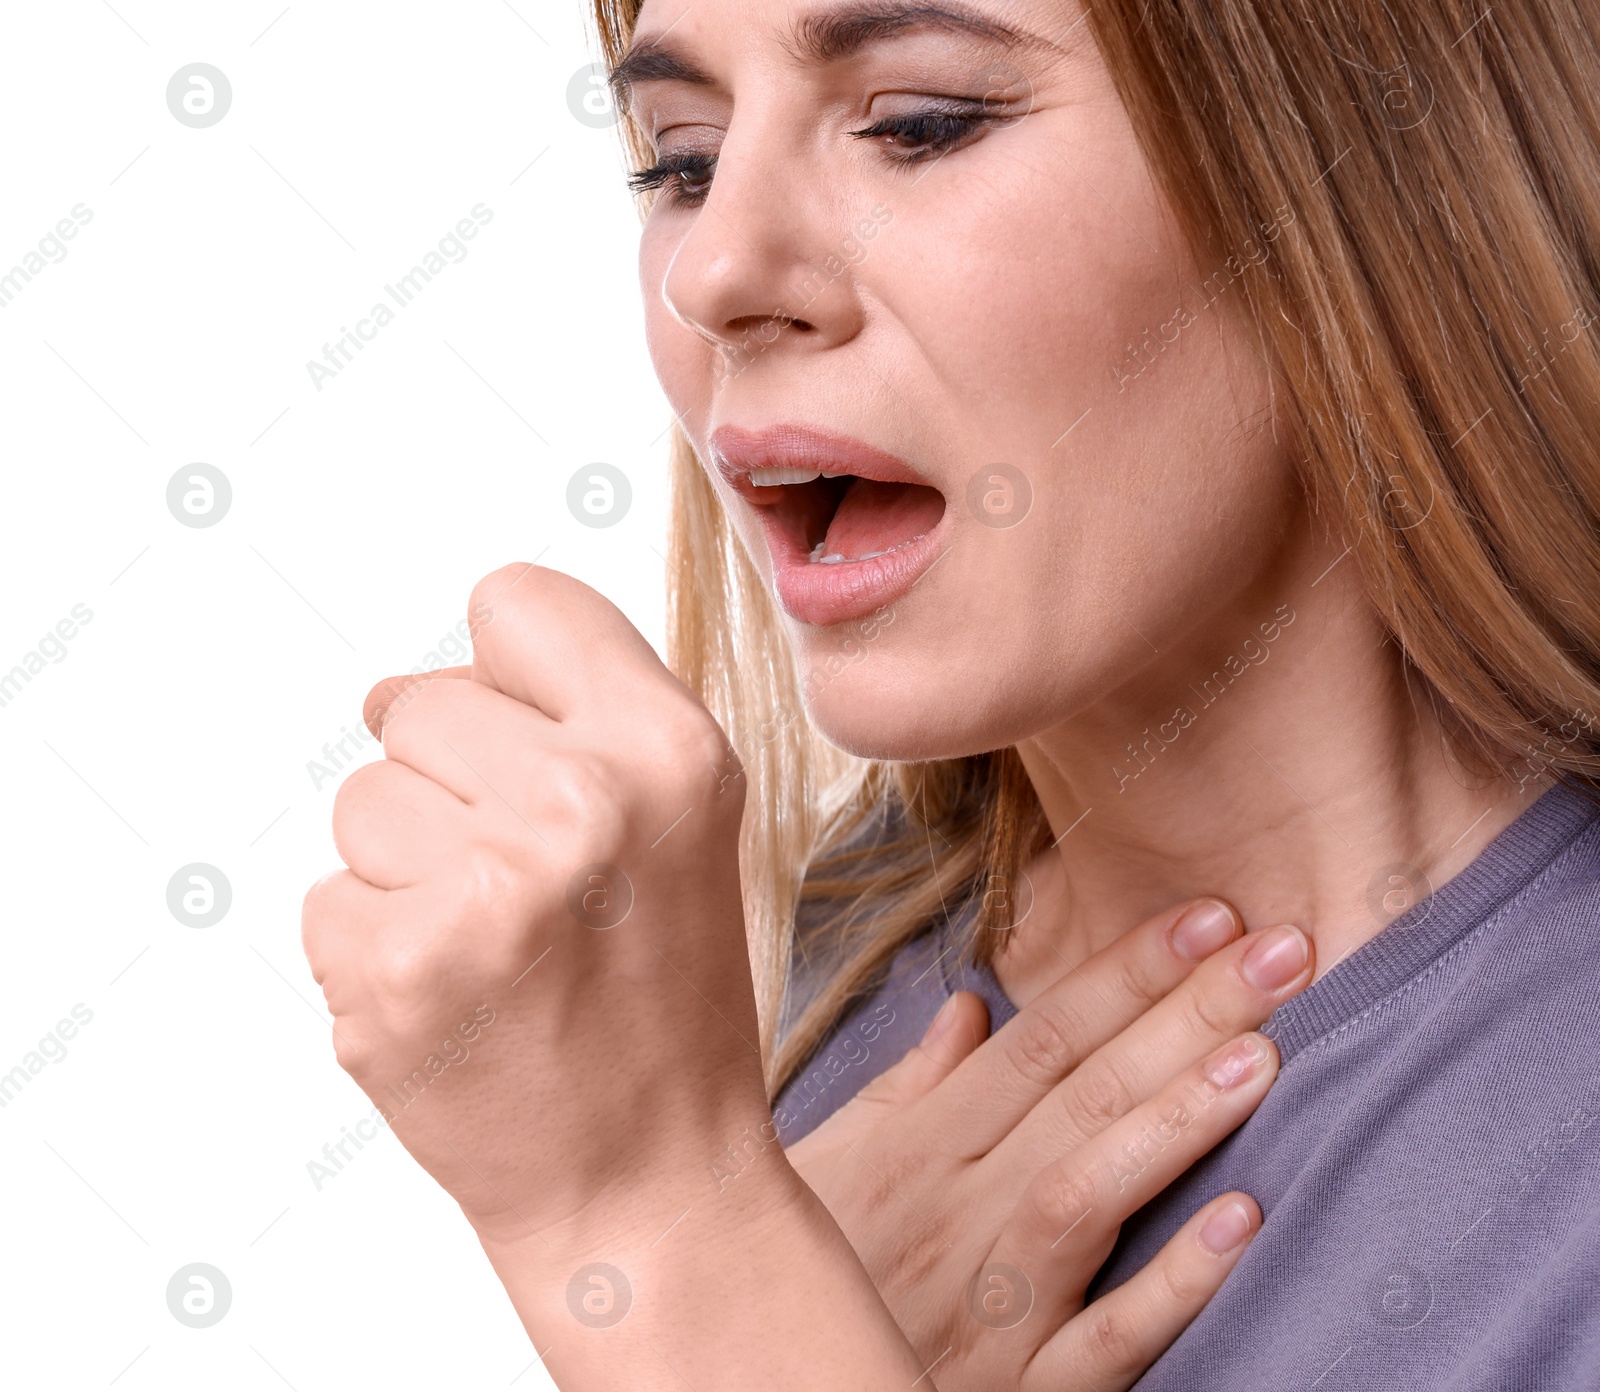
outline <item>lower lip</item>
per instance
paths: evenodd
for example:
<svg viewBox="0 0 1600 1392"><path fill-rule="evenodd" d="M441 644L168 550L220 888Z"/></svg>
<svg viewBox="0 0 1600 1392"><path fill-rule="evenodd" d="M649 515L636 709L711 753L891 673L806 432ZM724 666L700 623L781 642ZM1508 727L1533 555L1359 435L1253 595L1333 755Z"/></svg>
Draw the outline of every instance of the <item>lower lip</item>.
<svg viewBox="0 0 1600 1392"><path fill-rule="evenodd" d="M785 611L799 622L822 627L862 619L904 597L932 567L945 547L948 531L948 516L943 516L931 531L912 543L878 557L827 564L809 561L808 554L763 514L761 519L773 565L775 589Z"/></svg>

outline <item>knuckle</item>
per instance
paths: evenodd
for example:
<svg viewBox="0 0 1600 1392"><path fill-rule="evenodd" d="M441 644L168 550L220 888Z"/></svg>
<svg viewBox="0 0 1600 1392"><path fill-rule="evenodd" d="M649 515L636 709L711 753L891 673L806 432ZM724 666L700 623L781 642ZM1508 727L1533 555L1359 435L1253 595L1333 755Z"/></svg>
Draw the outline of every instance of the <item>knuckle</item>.
<svg viewBox="0 0 1600 1392"><path fill-rule="evenodd" d="M433 1001L439 990L445 963L429 944L396 942L388 945L373 960L369 969L373 994L385 1014L391 1018L408 1019L417 1015Z"/></svg>
<svg viewBox="0 0 1600 1392"><path fill-rule="evenodd" d="M472 588L468 602L468 622L476 658L486 658L492 668L497 658L515 658L515 650L527 640L527 625L541 616L565 613L593 591L572 577L532 562L515 561L502 566L482 577Z"/></svg>
<svg viewBox="0 0 1600 1392"><path fill-rule="evenodd" d="M1037 1085L1052 1085L1072 1071L1078 1061L1079 1049L1072 1026L1053 1011L1043 1008L1024 1012L1017 1022L1009 1053L1011 1064L1028 1082Z"/></svg>
<svg viewBox="0 0 1600 1392"><path fill-rule="evenodd" d="M363 810L371 805L380 784L389 777L385 761L378 761L359 766L344 777L336 789L333 802L332 816L335 827L348 825L352 819L360 816Z"/></svg>
<svg viewBox="0 0 1600 1392"><path fill-rule="evenodd" d="M303 897L301 908L301 943L315 982L322 986L328 971L328 963L325 953L331 936L344 916L342 910L352 873L347 869L325 875L312 884Z"/></svg>
<svg viewBox="0 0 1600 1392"><path fill-rule="evenodd" d="M1200 1272L1190 1264L1177 1259L1171 1253L1158 1262L1162 1293L1166 1303L1181 1310L1196 1308L1208 1297L1211 1287Z"/></svg>
<svg viewBox="0 0 1600 1392"><path fill-rule="evenodd" d="M458 915L468 921L496 921L512 918L518 913L527 890L527 874L496 847L473 842L462 849L458 857Z"/></svg>
<svg viewBox="0 0 1600 1392"><path fill-rule="evenodd" d="M1070 1103L1074 1121L1085 1134L1095 1134L1124 1117L1134 1106L1132 1090L1120 1070L1108 1060L1102 1059L1074 1075Z"/></svg>
<svg viewBox="0 0 1600 1392"><path fill-rule="evenodd" d="M742 772L742 768L723 730L700 703L691 699L671 699L657 724L654 742L654 760L676 793L699 794L704 790L708 778L716 779L725 773Z"/></svg>
<svg viewBox="0 0 1600 1392"><path fill-rule="evenodd" d="M348 1028L336 1023L333 1027L333 1042L336 1061L342 1069L353 1077L359 1078L370 1074L376 1066L379 1052L362 1036L353 1036Z"/></svg>
<svg viewBox="0 0 1600 1392"><path fill-rule="evenodd" d="M1137 1333L1128 1320L1102 1307L1103 1302L1098 1302L1083 1311L1078 1318L1080 1338L1085 1349L1089 1366L1102 1377L1113 1375L1131 1380L1143 1371L1147 1359L1143 1345Z"/></svg>
<svg viewBox="0 0 1600 1392"><path fill-rule="evenodd" d="M1201 989L1192 989L1185 992L1182 1010L1182 1022L1185 1032L1192 1035L1231 1038L1239 1031L1240 1023L1237 1012L1226 997Z"/></svg>
<svg viewBox="0 0 1600 1392"><path fill-rule="evenodd" d="M587 860L610 860L620 853L626 842L629 818L617 794L618 785L599 756L577 751L549 760L541 773L549 819L570 839L576 855Z"/></svg>
<svg viewBox="0 0 1600 1392"><path fill-rule="evenodd" d="M1150 1008L1164 996L1167 983L1159 982L1147 961L1133 952L1136 943L1125 940L1127 951L1119 955L1113 964L1114 976L1110 989L1113 1000L1128 1002L1142 1011Z"/></svg>
<svg viewBox="0 0 1600 1392"><path fill-rule="evenodd" d="M302 900L302 926L314 921L319 922L328 914L339 891L339 879L349 871L337 871L320 877L307 890Z"/></svg>
<svg viewBox="0 0 1600 1392"><path fill-rule="evenodd" d="M1078 1163L1060 1162L1041 1172L1029 1186L1028 1200L1040 1228L1040 1235L1053 1242L1096 1207L1100 1196L1094 1174Z"/></svg>
<svg viewBox="0 0 1600 1392"><path fill-rule="evenodd" d="M529 562L506 563L483 576L474 585L469 596L469 616L478 617L485 623L492 623L494 616L513 602L507 595L514 587L520 593L524 591L536 596L553 572Z"/></svg>

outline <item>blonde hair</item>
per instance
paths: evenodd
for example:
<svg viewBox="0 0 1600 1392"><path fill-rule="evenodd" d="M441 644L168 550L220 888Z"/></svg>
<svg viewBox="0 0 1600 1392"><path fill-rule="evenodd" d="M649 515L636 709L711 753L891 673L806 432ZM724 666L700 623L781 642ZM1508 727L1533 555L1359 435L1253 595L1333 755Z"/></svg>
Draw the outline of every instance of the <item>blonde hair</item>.
<svg viewBox="0 0 1600 1392"><path fill-rule="evenodd" d="M1386 0L1231 0L1095 0L1088 18L1154 174L1174 206L1200 266L1228 266L1266 358L1310 505L1338 531L1400 653L1425 683L1461 757L1512 778L1600 782L1600 78L1600 42L1592 0L1532 0L1484 11L1478 0L1392 5ZM1044 820L1015 750L909 766L848 759L819 738L802 713L800 676L772 603L681 430L673 428L669 659L704 698L744 758L750 786L742 855L768 1086L775 1092L900 945L1041 848ZM809 928L798 949L827 946L829 980L817 999L776 1039L802 894ZM603 53L612 67L625 51L642 0L593 0ZM986 902L969 950L984 956L998 909ZM623 138L636 161L650 163L645 135L623 116Z"/></svg>

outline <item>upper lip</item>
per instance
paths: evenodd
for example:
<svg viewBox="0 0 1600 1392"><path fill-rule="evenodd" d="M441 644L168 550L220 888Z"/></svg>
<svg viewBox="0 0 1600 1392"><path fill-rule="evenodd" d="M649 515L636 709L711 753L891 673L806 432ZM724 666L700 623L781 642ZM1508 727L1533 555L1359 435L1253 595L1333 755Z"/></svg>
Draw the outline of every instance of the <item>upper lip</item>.
<svg viewBox="0 0 1600 1392"><path fill-rule="evenodd" d="M730 486L747 498L755 490L747 477L752 470L779 468L815 469L831 473L845 473L881 482L931 485L903 460L855 438L803 424L785 423L754 429L727 424L717 427L708 437L713 465Z"/></svg>

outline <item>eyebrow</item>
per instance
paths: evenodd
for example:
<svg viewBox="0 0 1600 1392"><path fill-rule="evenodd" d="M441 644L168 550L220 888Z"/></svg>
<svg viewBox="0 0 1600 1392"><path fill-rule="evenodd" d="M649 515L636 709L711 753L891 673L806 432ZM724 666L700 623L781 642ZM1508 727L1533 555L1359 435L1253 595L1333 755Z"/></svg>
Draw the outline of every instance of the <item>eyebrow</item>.
<svg viewBox="0 0 1600 1392"><path fill-rule="evenodd" d="M856 0L840 7L801 17L783 47L799 63L819 66L841 61L874 44L916 30L956 33L1002 44L1008 48L1038 48L1056 51L1055 45L1027 31L1016 29L959 2L907 4L901 0ZM636 84L654 81L675 81L694 86L715 87L717 80L679 49L667 42L647 39L636 42L614 68L609 80L617 105L626 107Z"/></svg>

